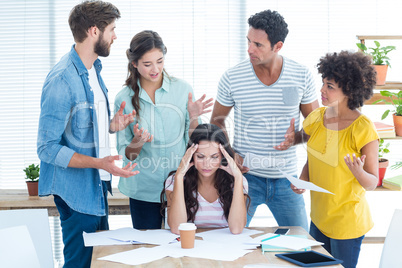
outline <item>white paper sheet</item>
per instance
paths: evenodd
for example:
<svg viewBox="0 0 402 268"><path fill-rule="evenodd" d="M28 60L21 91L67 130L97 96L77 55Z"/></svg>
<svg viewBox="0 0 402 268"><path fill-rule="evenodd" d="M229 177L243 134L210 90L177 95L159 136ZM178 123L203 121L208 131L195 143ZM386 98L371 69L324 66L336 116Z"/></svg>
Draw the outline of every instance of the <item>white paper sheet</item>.
<svg viewBox="0 0 402 268"><path fill-rule="evenodd" d="M250 170L263 169L275 167L284 167L286 164L286 160L283 158L277 158L266 156L261 156L251 153L247 152L244 157L243 166L247 166Z"/></svg>
<svg viewBox="0 0 402 268"><path fill-rule="evenodd" d="M154 261L168 256L167 253L160 250L156 250L153 248L157 248L159 247L149 248L142 247L140 248L128 251L118 253L100 258L98 258L98 260L102 260L116 262L125 264L130 265L138 265Z"/></svg>
<svg viewBox="0 0 402 268"><path fill-rule="evenodd" d="M327 193L332 194L334 193L328 191L327 190L316 185L311 182L309 182L302 180L296 178L286 173L279 169L280 172L295 186L300 189L312 190L314 191Z"/></svg>
<svg viewBox="0 0 402 268"><path fill-rule="evenodd" d="M98 232L94 233L83 233L84 240L85 246L113 245L130 244L153 244L158 245L167 244L175 240L179 236L170 232L170 230L158 229L160 230L152 230L142 231L128 227L109 231Z"/></svg>
<svg viewBox="0 0 402 268"><path fill-rule="evenodd" d="M102 231L104 232L89 233L83 232L83 237L85 246L88 247L104 245L119 245L132 244L132 242L128 241L122 241L110 238L109 232L114 232L112 231Z"/></svg>
<svg viewBox="0 0 402 268"><path fill-rule="evenodd" d="M268 233L261 236L257 237L253 239L253 242L263 244L270 245L278 247L282 247L291 249L296 250L300 250L307 247L323 245L323 243L305 238L295 237L293 236L281 235L265 241L262 242L260 241L270 237L276 236L277 235L272 233Z"/></svg>
<svg viewBox="0 0 402 268"><path fill-rule="evenodd" d="M150 248L141 248L115 254L100 258L99 260L113 261L130 265L138 265L157 260L168 256L178 258L185 256L196 258L203 258L224 261L233 261L240 257L241 257L248 253L252 252L252 250L246 250L230 244L226 244L210 242L200 240L196 240L194 249L182 249L180 243L167 244Z"/></svg>
<svg viewBox="0 0 402 268"><path fill-rule="evenodd" d="M202 237L204 241L215 242L229 244L236 244L239 248L248 249L252 249L253 247L242 245L247 241L251 241L253 239L249 236L255 234L262 233L262 231L255 230L251 230L246 228L244 228L242 233L240 234L235 235L230 232L229 228L222 228L224 229L219 229L207 231L206 232L198 233L197 234L198 237Z"/></svg>

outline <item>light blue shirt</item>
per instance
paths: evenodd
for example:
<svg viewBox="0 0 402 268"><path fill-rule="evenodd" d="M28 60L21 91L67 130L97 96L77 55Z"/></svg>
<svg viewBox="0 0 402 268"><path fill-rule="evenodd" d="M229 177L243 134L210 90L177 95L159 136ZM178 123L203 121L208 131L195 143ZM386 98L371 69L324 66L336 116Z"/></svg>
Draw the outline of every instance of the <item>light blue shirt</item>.
<svg viewBox="0 0 402 268"><path fill-rule="evenodd" d="M37 145L37 152L41 163L40 167L39 196L58 195L74 210L86 214L101 216L105 216L105 203L101 180L97 169L84 168L69 168L68 165L74 153L77 153L93 157L98 157L99 151L99 145L97 117L94 105L94 95L88 80L88 71L73 46L70 52L65 55L53 68L48 75L44 83L41 99L41 109L38 132ZM107 89L100 75L102 65L98 58L94 63L100 85L107 101ZM108 116L110 116L109 105L108 106ZM110 190L110 182L106 183Z"/></svg>
<svg viewBox="0 0 402 268"><path fill-rule="evenodd" d="M169 78L165 74L162 87L155 92L155 105L146 92L140 87L140 110L139 129L144 128L154 136L153 141L144 144L137 158L133 162L138 164L135 170L139 170L141 173L129 178L120 178L119 187L120 192L131 198L149 202L160 202L160 194L163 188L163 184L170 171L176 170L186 150L188 139L188 131L190 122L187 110L188 96L189 92L194 93L192 88L186 81L176 78ZM134 136L133 127L137 122L137 120L124 130L117 133L117 149L119 154L123 156L124 166L129 162L125 154L125 150L132 140ZM124 113L130 113L134 108L131 100L134 94L133 90L129 87L125 87L117 95L115 101L115 113L119 110L122 101L126 102Z"/></svg>

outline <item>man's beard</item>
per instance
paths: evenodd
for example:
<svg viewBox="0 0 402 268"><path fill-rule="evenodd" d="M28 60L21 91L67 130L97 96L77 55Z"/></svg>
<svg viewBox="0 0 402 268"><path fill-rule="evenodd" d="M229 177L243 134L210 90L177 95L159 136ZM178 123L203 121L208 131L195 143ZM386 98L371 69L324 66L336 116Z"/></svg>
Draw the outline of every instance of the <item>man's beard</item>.
<svg viewBox="0 0 402 268"><path fill-rule="evenodd" d="M109 56L110 52L110 45L104 40L103 39L103 32L101 32L98 40L95 45L94 50L95 53L99 56L105 57Z"/></svg>

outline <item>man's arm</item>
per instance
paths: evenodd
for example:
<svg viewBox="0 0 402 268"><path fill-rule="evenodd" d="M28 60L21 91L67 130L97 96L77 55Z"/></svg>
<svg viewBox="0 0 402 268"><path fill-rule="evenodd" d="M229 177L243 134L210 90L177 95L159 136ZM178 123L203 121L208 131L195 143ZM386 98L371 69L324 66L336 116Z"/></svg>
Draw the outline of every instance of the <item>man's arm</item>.
<svg viewBox="0 0 402 268"><path fill-rule="evenodd" d="M316 100L311 103L307 104L300 104L300 110L304 118L304 119L313 111L318 108L319 108L319 105L318 100ZM305 143L308 139L309 137L302 129L295 133L295 140L294 145Z"/></svg>
<svg viewBox="0 0 402 268"><path fill-rule="evenodd" d="M123 156L117 155L113 156L109 156L102 158L97 158L77 153L74 153L67 167L76 168L89 168L102 169L112 174L113 175L127 178L135 175L139 173L139 171L133 171L136 165L129 163L126 167L121 168L115 165L114 161L121 160Z"/></svg>
<svg viewBox="0 0 402 268"><path fill-rule="evenodd" d="M292 146L295 145L303 143L307 141L309 137L304 131L303 129L300 130L296 132L295 129L294 124L295 120L293 117L290 122L290 125L285 135L285 140L278 145L273 147L275 148L273 149L280 150L286 150ZM316 100L311 103L307 104L300 104L300 110L304 118L305 118L313 111L317 108L319 107L318 101Z"/></svg>
<svg viewBox="0 0 402 268"><path fill-rule="evenodd" d="M228 141L229 141L229 137L225 126L225 121L230 112L232 108L232 106L225 106L221 105L218 101L215 101L215 102L210 122L212 124L214 124L221 128L224 132L226 136ZM248 168L243 166L243 160L244 160L239 154L235 153L234 157L235 161L242 173L248 172L249 170Z"/></svg>
<svg viewBox="0 0 402 268"><path fill-rule="evenodd" d="M305 118L313 111L318 108L319 108L319 105L318 100L316 100L311 103L305 104L300 104L300 110L304 118Z"/></svg>
<svg viewBox="0 0 402 268"><path fill-rule="evenodd" d="M221 105L218 101L215 101L211 118L210 123L216 125L222 129L225 133L226 137L228 138L228 137L225 125L225 121L230 112L232 108L232 106L225 106Z"/></svg>

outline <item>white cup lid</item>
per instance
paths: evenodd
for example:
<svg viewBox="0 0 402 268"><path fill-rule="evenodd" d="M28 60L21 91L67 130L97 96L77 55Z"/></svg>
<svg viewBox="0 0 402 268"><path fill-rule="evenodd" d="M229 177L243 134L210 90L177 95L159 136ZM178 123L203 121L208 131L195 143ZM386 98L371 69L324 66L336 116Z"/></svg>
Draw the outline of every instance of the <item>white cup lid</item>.
<svg viewBox="0 0 402 268"><path fill-rule="evenodd" d="M181 223L178 228L178 230L196 230L197 228L195 224L193 223Z"/></svg>

